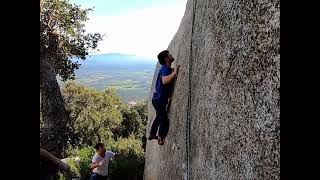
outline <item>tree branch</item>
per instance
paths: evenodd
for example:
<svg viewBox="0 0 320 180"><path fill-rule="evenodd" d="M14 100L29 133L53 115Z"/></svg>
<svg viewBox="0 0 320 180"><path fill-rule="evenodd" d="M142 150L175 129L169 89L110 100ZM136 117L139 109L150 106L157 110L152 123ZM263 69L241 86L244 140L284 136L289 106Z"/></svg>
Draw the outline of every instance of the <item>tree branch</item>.
<svg viewBox="0 0 320 180"><path fill-rule="evenodd" d="M53 155L44 149L42 148L40 148L40 159L45 161L49 163L55 167L57 169L64 172L69 173L70 173L70 168L67 164L63 162L58 158Z"/></svg>

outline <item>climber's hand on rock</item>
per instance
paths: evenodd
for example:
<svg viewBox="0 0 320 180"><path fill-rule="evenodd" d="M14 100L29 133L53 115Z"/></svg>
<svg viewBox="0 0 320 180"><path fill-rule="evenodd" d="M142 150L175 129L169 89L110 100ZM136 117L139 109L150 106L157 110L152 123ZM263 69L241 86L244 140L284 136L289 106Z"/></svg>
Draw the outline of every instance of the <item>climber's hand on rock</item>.
<svg viewBox="0 0 320 180"><path fill-rule="evenodd" d="M180 67L180 65L175 68L174 69L174 74L177 75L179 71Z"/></svg>
<svg viewBox="0 0 320 180"><path fill-rule="evenodd" d="M180 66L179 64L176 69L177 69L177 72L179 72Z"/></svg>

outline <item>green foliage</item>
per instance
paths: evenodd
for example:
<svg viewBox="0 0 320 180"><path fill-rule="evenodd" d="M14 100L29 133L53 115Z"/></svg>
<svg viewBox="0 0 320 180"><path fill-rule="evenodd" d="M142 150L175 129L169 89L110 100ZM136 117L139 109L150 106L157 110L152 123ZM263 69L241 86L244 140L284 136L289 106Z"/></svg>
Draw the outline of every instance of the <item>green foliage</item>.
<svg viewBox="0 0 320 180"><path fill-rule="evenodd" d="M70 133L69 132L70 138L69 140L72 145L83 147L88 145L91 146L96 142L106 141L111 138L112 134L112 129L119 126L122 120L122 115L119 109L121 103L120 99L116 94L115 90L111 89L106 90L101 92L94 89L86 88L82 86L76 84L72 82L68 82L63 89L63 93L67 107L70 112L71 120L69 125Z"/></svg>
<svg viewBox="0 0 320 180"><path fill-rule="evenodd" d="M80 177L80 169L79 164L73 159L71 159L67 161L68 166L69 164L70 170L72 173L72 177Z"/></svg>
<svg viewBox="0 0 320 180"><path fill-rule="evenodd" d="M79 150L78 154L81 160L80 159L79 170L81 179L85 180L90 179L90 174L91 172L90 165L92 157L94 154L94 150L91 148L83 148Z"/></svg>
<svg viewBox="0 0 320 180"><path fill-rule="evenodd" d="M67 163L69 166L72 173L72 177L81 177L81 180L86 180L90 179L91 171L90 167L91 161L92 158L95 152L94 152L93 148L88 147L84 147L84 148L73 150L75 149L69 149L68 155L71 157L79 157L80 159L80 161L78 162L74 159L76 158L72 158L67 161ZM65 179L70 179L65 175L60 175L60 180Z"/></svg>
<svg viewBox="0 0 320 180"><path fill-rule="evenodd" d="M121 157L115 160L113 158L110 162L109 167L109 176L111 180L115 179L132 179L137 178L142 179L143 175L144 163L144 153L141 147L141 141L136 139L132 134L127 138L120 138L116 141L112 140L107 142L103 142L108 150L110 150L114 152L118 152L122 150L126 150L126 153ZM91 173L90 166L91 160L94 154L93 148L84 147L79 149L80 150L69 149L68 155L72 157L80 157L80 162L78 163L74 160L70 160L67 162L71 169L73 177L81 177L81 179L89 179ZM65 177L61 177L60 179L67 178Z"/></svg>
<svg viewBox="0 0 320 180"><path fill-rule="evenodd" d="M137 178L142 179L143 175L144 163L144 153L142 147L141 149L142 142L134 137L134 135L131 135L127 138L119 138L115 145L117 146L116 151L124 150L128 151L122 157L116 160L111 161L110 166L110 173L109 175L111 179L121 179L126 180Z"/></svg>
<svg viewBox="0 0 320 180"><path fill-rule="evenodd" d="M143 139L147 122L147 103L142 103L131 107L121 102L114 89L107 89L103 91L99 91L82 86L73 82L68 82L62 90L67 107L70 111L72 120L69 126L69 140L68 157L81 157L79 163L73 160L67 161L71 169L74 177L81 176L81 179L89 179L91 171L89 167L93 156L95 152L92 147L98 142L104 143L106 149L114 152L118 152L122 150L126 151L125 155L116 160L112 160L109 165L109 177L112 179L133 179L135 178L142 179L144 164L144 151L143 147L144 143Z"/></svg>
<svg viewBox="0 0 320 180"><path fill-rule="evenodd" d="M94 34L86 33L85 28L85 23L88 19L88 13L93 9L81 9L80 6L70 4L67 0L41 0L40 5L40 54L50 54L51 58L54 63L56 72L61 76L63 81L70 79L74 79L74 70L79 68L78 62L71 61L71 58L75 57L84 60L88 54L89 50L96 49L98 43L102 38L101 34L97 33ZM56 40L55 46L52 46L52 38Z"/></svg>
<svg viewBox="0 0 320 180"><path fill-rule="evenodd" d="M137 139L138 138L143 138L141 137L145 134L145 130L147 123L147 104L143 103L142 103L131 107L127 105L122 105L120 109L123 119L121 123L120 129L117 129L113 132L115 136L115 138L122 137L127 137L131 134L135 135Z"/></svg>
<svg viewBox="0 0 320 180"><path fill-rule="evenodd" d="M147 107L146 103L139 104L135 106L131 107L121 102L114 89L107 89L103 91L98 91L94 89L86 88L73 82L67 82L63 90L63 93L67 108L71 113L71 120L69 124L69 142L74 146L82 147L87 146L92 146L96 142L106 142L113 138L117 139L120 137L127 137L131 134L134 134L136 138L141 139L144 135L147 122Z"/></svg>
<svg viewBox="0 0 320 180"><path fill-rule="evenodd" d="M127 137L132 133L136 135L139 135L144 132L140 132L143 127L141 118L138 112L132 107L127 106L123 106L121 109L122 114L123 116L123 120L121 124L123 128L121 134L123 137Z"/></svg>
<svg viewBox="0 0 320 180"><path fill-rule="evenodd" d="M138 104L132 107L138 112L138 113L141 119L141 122L143 126L143 129L145 129L147 124L148 118L148 108L147 101L145 101L143 102Z"/></svg>

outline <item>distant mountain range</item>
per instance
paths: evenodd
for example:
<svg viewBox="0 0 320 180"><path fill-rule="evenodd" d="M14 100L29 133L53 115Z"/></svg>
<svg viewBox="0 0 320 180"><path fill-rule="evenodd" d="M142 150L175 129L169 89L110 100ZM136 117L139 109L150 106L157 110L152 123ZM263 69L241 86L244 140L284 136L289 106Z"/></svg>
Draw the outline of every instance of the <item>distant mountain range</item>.
<svg viewBox="0 0 320 180"><path fill-rule="evenodd" d="M109 87L117 89L118 93L122 98L124 102L135 101L142 101L147 97L150 90L153 76L157 61L155 59L151 59L143 58L138 56L122 54L113 53L111 54L102 54L89 56L85 61L80 60L76 60L81 64L80 68L76 72L76 81L83 85L101 90ZM64 84L60 82L61 86Z"/></svg>

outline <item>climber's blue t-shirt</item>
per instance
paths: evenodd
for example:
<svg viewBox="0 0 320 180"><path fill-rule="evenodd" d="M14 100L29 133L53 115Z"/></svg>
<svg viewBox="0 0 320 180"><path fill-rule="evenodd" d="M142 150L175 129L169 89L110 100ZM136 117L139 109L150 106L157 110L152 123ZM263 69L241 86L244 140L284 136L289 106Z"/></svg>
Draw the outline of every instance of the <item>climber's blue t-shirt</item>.
<svg viewBox="0 0 320 180"><path fill-rule="evenodd" d="M168 84L164 85L162 82L162 76L166 76L171 74L172 73L172 69L169 67L165 65L163 65L160 70L158 75L155 87L155 92L154 92L152 100L156 101L164 105L165 105L168 103L168 99L172 91L172 82L171 82Z"/></svg>

